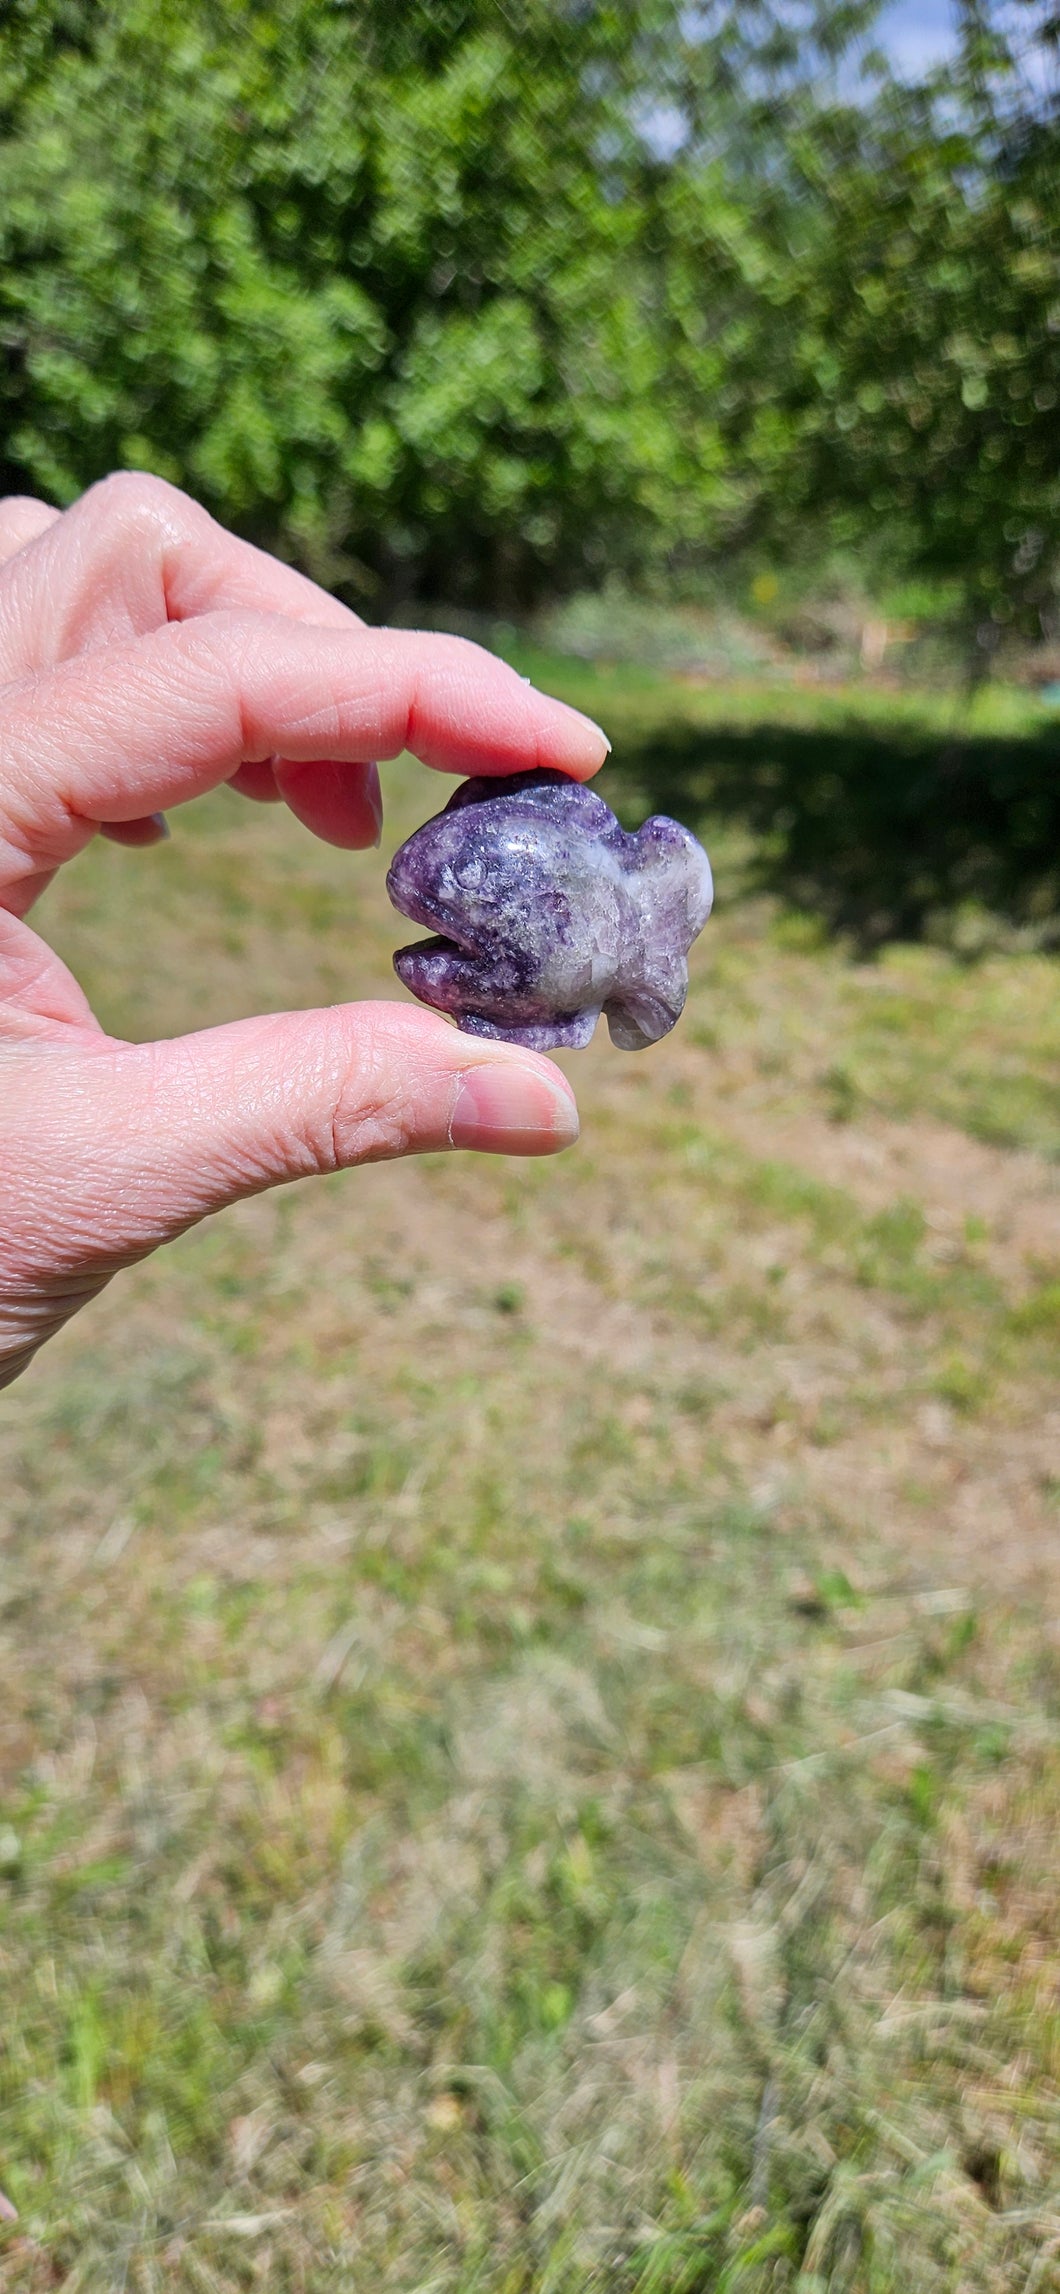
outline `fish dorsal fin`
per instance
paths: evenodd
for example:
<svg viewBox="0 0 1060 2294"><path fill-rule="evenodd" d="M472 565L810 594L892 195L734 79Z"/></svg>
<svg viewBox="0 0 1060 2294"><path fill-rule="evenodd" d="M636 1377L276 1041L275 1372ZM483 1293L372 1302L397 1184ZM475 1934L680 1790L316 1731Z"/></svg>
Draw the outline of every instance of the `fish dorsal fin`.
<svg viewBox="0 0 1060 2294"><path fill-rule="evenodd" d="M553 817L559 812L572 816L584 834L600 837L616 827L613 815L596 792L559 771L547 768L536 768L525 773L493 777L477 776L459 785L449 798L444 810L449 813L484 803L494 808L501 803Z"/></svg>

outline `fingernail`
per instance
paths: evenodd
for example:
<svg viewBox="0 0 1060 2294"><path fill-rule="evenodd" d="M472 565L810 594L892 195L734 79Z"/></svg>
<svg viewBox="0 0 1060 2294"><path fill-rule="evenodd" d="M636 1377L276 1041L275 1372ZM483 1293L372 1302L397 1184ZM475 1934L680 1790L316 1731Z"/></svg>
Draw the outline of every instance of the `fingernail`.
<svg viewBox="0 0 1060 2294"><path fill-rule="evenodd" d="M479 1066L459 1076L448 1127L451 1146L485 1152L520 1154L550 1153L572 1144L579 1135L578 1113L572 1096L537 1070L506 1062Z"/></svg>
<svg viewBox="0 0 1060 2294"><path fill-rule="evenodd" d="M576 748L578 763L587 766L590 771L596 771L611 752L611 742L601 727L583 712L566 703L559 703L559 707L562 711L572 734L576 730Z"/></svg>
<svg viewBox="0 0 1060 2294"><path fill-rule="evenodd" d="M171 834L170 828L165 813L157 812L149 816L161 839L169 839Z"/></svg>
<svg viewBox="0 0 1060 2294"><path fill-rule="evenodd" d="M586 716L584 721L598 737L603 746L605 755L610 755L612 748L612 743L602 728L597 723Z"/></svg>
<svg viewBox="0 0 1060 2294"><path fill-rule="evenodd" d="M371 762L365 769L363 786L367 804L376 822L376 833L373 844L378 848L382 840L383 818L383 800L380 779L377 765Z"/></svg>

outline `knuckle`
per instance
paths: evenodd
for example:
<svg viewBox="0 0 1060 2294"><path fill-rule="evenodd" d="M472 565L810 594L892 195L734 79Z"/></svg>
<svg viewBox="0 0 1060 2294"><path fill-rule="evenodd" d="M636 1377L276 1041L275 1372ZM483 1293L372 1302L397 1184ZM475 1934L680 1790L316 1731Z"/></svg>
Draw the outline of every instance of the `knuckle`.
<svg viewBox="0 0 1060 2294"><path fill-rule="evenodd" d="M0 497L0 518L9 516L20 518L27 514L51 513L50 507L43 498L21 493L16 493Z"/></svg>
<svg viewBox="0 0 1060 2294"><path fill-rule="evenodd" d="M0 499L0 550L5 558L14 555L49 529L58 520L59 512L38 498L29 495L15 494Z"/></svg>
<svg viewBox="0 0 1060 2294"><path fill-rule="evenodd" d="M400 659L426 669L441 670L462 675L486 663L496 667L496 658L474 640L446 632L433 631L389 629L375 633L380 637L385 638Z"/></svg>
<svg viewBox="0 0 1060 2294"><path fill-rule="evenodd" d="M333 1013L325 1130L329 1167L342 1169L357 1163L399 1155L409 1146L412 1128L407 1093L399 1087L394 1070L393 1049L370 1007L338 1009Z"/></svg>
<svg viewBox="0 0 1060 2294"><path fill-rule="evenodd" d="M492 666L495 660L484 648L472 639L450 634L441 634L428 640L438 663L460 673L476 670L487 662Z"/></svg>
<svg viewBox="0 0 1060 2294"><path fill-rule="evenodd" d="M82 498L84 506L108 528L116 528L123 534L136 527L171 533L185 530L194 517L202 514L185 494L165 480L150 473L117 471L96 482Z"/></svg>
<svg viewBox="0 0 1060 2294"><path fill-rule="evenodd" d="M185 622L172 624L174 647L192 662L209 665L212 673L221 673L231 690L252 693L276 661L277 637L267 618L249 609L219 608Z"/></svg>

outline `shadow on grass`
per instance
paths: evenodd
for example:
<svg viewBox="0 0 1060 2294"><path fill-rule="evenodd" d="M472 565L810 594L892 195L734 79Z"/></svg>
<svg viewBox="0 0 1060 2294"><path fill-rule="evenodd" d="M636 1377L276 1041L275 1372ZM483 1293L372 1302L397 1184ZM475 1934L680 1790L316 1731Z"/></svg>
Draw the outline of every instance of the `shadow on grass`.
<svg viewBox="0 0 1060 2294"><path fill-rule="evenodd" d="M697 825L712 819L740 822L761 841L752 869L755 883L819 914L832 929L848 931L867 949L893 938L918 938L944 913L973 902L1011 925L1031 927L1040 943L1060 941L1060 727L1027 737L973 735L952 737L898 726L884 734L857 724L811 730L762 722L752 728L673 726L625 748L615 781L652 807Z"/></svg>

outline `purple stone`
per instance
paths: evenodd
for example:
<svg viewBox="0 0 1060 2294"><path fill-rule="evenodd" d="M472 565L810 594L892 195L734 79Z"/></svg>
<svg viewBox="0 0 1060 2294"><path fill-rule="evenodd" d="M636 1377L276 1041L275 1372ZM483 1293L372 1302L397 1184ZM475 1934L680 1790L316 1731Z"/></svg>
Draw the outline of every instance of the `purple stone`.
<svg viewBox="0 0 1060 2294"><path fill-rule="evenodd" d="M540 770L504 779L472 779L459 786L444 811L426 822L396 853L386 883L396 909L436 936L398 950L393 959L399 978L421 1001L454 1016L465 1032L510 1040L538 1050L588 1045L602 1011L616 1047L635 1051L660 1038L677 1023L688 991L687 951L711 912L712 882L707 854L687 830L663 815L648 819L636 833L625 832L600 796L553 770Z"/></svg>

